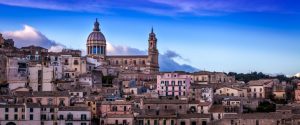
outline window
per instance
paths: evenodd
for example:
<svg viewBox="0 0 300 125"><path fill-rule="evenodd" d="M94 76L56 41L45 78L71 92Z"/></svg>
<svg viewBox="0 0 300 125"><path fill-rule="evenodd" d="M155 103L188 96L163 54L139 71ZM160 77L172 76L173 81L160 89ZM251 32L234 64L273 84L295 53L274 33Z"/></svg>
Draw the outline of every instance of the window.
<svg viewBox="0 0 300 125"><path fill-rule="evenodd" d="M33 108L30 108L30 112L33 112Z"/></svg>
<svg viewBox="0 0 300 125"><path fill-rule="evenodd" d="M53 119L55 118L53 114L51 116L51 120L55 120Z"/></svg>
<svg viewBox="0 0 300 125"><path fill-rule="evenodd" d="M167 109L167 105L165 105L165 109Z"/></svg>
<svg viewBox="0 0 300 125"><path fill-rule="evenodd" d="M50 112L54 112L54 108L50 108Z"/></svg>
<svg viewBox="0 0 300 125"><path fill-rule="evenodd" d="M163 125L166 125L166 120L164 119L163 121Z"/></svg>
<svg viewBox="0 0 300 125"><path fill-rule="evenodd" d="M68 59L65 59L65 65L68 65Z"/></svg>
<svg viewBox="0 0 300 125"><path fill-rule="evenodd" d="M88 125L85 123L81 123L81 125Z"/></svg>
<svg viewBox="0 0 300 125"><path fill-rule="evenodd" d="M9 112L9 108L5 108L5 112Z"/></svg>
<svg viewBox="0 0 300 125"><path fill-rule="evenodd" d="M41 120L46 120L46 115L44 114L41 115Z"/></svg>
<svg viewBox="0 0 300 125"><path fill-rule="evenodd" d="M9 120L9 115L7 114L5 114L5 120Z"/></svg>
<svg viewBox="0 0 300 125"><path fill-rule="evenodd" d="M180 104L179 109L182 109L182 106Z"/></svg>
<svg viewBox="0 0 300 125"><path fill-rule="evenodd" d="M18 108L15 108L14 111L17 112L18 112Z"/></svg>
<svg viewBox="0 0 300 125"><path fill-rule="evenodd" d="M30 114L30 120L33 120L34 117L33 114Z"/></svg>
<svg viewBox="0 0 300 125"><path fill-rule="evenodd" d="M127 107L125 105L123 110L126 111Z"/></svg>
<svg viewBox="0 0 300 125"><path fill-rule="evenodd" d="M148 106L148 109L150 109L150 106Z"/></svg>
<svg viewBox="0 0 300 125"><path fill-rule="evenodd" d="M14 120L18 120L18 115L16 113L14 116Z"/></svg>
<svg viewBox="0 0 300 125"><path fill-rule="evenodd" d="M118 111L117 106L113 106L112 109L112 111L117 111L117 109Z"/></svg>
<svg viewBox="0 0 300 125"><path fill-rule="evenodd" d="M86 114L81 114L81 120L87 120L87 118Z"/></svg>
<svg viewBox="0 0 300 125"><path fill-rule="evenodd" d="M174 125L174 120L171 120L171 125Z"/></svg>
<svg viewBox="0 0 300 125"><path fill-rule="evenodd" d="M123 125L126 125L127 124L127 120L123 120Z"/></svg>
<svg viewBox="0 0 300 125"><path fill-rule="evenodd" d="M158 120L154 120L154 125L158 125Z"/></svg>
<svg viewBox="0 0 300 125"><path fill-rule="evenodd" d="M73 120L73 114L69 113L67 116L67 120Z"/></svg>
<svg viewBox="0 0 300 125"><path fill-rule="evenodd" d="M78 60L74 60L74 65L78 65L79 64Z"/></svg>
<svg viewBox="0 0 300 125"><path fill-rule="evenodd" d="M64 115L59 115L59 119L62 120L64 119Z"/></svg>
<svg viewBox="0 0 300 125"><path fill-rule="evenodd" d="M67 115L67 120L73 120L73 115L71 113Z"/></svg>
<svg viewBox="0 0 300 125"><path fill-rule="evenodd" d="M259 120L256 120L256 125L259 125Z"/></svg>

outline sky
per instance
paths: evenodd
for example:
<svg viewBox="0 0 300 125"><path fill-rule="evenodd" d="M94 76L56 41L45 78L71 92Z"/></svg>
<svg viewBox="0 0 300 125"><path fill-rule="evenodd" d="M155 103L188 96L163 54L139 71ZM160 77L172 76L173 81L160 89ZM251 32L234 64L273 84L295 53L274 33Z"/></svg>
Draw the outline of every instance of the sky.
<svg viewBox="0 0 300 125"><path fill-rule="evenodd" d="M63 47L82 50L84 52L87 37L92 30L95 17L99 19L101 31L105 36L108 44L108 52L111 54L147 54L148 35L153 27L158 40L158 47L160 54L159 62L162 71L180 70L191 71L204 70L213 71L246 73L256 71L272 74L279 74L294 75L300 71L300 1L296 0L0 0L0 32L7 38L14 38L17 47L33 44L42 46L54 51Z"/></svg>

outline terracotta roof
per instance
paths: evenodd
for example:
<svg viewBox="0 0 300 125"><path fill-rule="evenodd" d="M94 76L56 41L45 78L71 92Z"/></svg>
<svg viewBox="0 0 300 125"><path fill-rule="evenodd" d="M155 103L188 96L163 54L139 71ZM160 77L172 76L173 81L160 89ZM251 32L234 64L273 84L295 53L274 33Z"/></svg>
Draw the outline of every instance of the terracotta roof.
<svg viewBox="0 0 300 125"><path fill-rule="evenodd" d="M58 97L65 96L63 97L69 96L69 93L66 91L43 91L39 92L35 91L36 92L15 92L16 97L17 96L26 97Z"/></svg>
<svg viewBox="0 0 300 125"><path fill-rule="evenodd" d="M109 55L107 56L105 57L107 58L148 58L148 55Z"/></svg>
<svg viewBox="0 0 300 125"><path fill-rule="evenodd" d="M107 114L107 118L133 118L134 117L133 114Z"/></svg>
<svg viewBox="0 0 300 125"><path fill-rule="evenodd" d="M224 112L224 107L221 105L212 105L210 109L209 108L209 112Z"/></svg>
<svg viewBox="0 0 300 125"><path fill-rule="evenodd" d="M289 117L293 117L290 115L280 113L272 112L270 113L252 113L236 114L226 114L224 115L224 119L281 119Z"/></svg>
<svg viewBox="0 0 300 125"><path fill-rule="evenodd" d="M132 103L132 101L102 101L101 104L104 105L131 105Z"/></svg>
<svg viewBox="0 0 300 125"><path fill-rule="evenodd" d="M142 112L136 117L140 118L138 117L147 118L175 118L178 116L176 115L174 110L157 110L151 109L149 110L142 110Z"/></svg>
<svg viewBox="0 0 300 125"><path fill-rule="evenodd" d="M186 104L189 102L187 100L183 100L169 99L144 99L144 104Z"/></svg>
<svg viewBox="0 0 300 125"><path fill-rule="evenodd" d="M193 113L188 113L190 114L179 114L178 117L179 119L183 119L198 118L211 118L211 115L209 114Z"/></svg>
<svg viewBox="0 0 300 125"><path fill-rule="evenodd" d="M89 107L75 106L67 106L59 108L59 111L89 111Z"/></svg>

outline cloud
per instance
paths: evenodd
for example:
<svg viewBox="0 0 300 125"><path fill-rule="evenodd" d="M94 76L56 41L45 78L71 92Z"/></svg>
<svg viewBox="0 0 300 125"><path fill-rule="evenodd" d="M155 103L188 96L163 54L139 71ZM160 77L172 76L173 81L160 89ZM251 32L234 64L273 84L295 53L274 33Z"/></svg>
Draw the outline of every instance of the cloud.
<svg viewBox="0 0 300 125"><path fill-rule="evenodd" d="M144 1L136 0L124 0L120 1L116 0L53 0L49 1L43 0L0 0L0 4L25 7L45 9L55 10L72 11L88 12L99 13L113 13L114 10L130 10L148 13L162 15L173 15L184 14L188 13L196 15L213 15L222 13L243 12L280 12L291 9L287 7L293 2L288 1L272 0L216 0L142 0Z"/></svg>
<svg viewBox="0 0 300 125"><path fill-rule="evenodd" d="M52 46L47 50L50 52L62 52L62 50L66 47L61 45L55 45L57 46Z"/></svg>
<svg viewBox="0 0 300 125"><path fill-rule="evenodd" d="M110 55L133 55L131 54L138 55L144 55L148 53L145 51L140 50L138 49L126 46L117 45L113 45L108 42L107 43L107 53Z"/></svg>
<svg viewBox="0 0 300 125"><path fill-rule="evenodd" d="M32 45L39 46L47 48L51 48L53 46L63 46L59 44L58 44L54 41L49 39L43 34L34 28L28 25L24 25L24 28L21 30L13 31L3 32L3 36L6 38L13 39L15 42L15 46L20 48L21 47L28 46Z"/></svg>
<svg viewBox="0 0 300 125"><path fill-rule="evenodd" d="M183 71L192 72L200 70L190 65L184 64L180 64L173 59L178 58L183 59L179 54L173 51L169 50L164 53L165 54L160 54L159 58L160 70L161 71Z"/></svg>

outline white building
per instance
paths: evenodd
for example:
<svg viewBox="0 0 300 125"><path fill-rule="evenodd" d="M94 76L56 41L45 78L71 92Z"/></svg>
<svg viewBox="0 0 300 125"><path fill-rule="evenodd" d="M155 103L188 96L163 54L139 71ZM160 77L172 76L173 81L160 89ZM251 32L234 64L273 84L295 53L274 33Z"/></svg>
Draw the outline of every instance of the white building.
<svg viewBox="0 0 300 125"><path fill-rule="evenodd" d="M63 107L59 109L58 114L58 125L90 125L91 117L91 113L88 107Z"/></svg>
<svg viewBox="0 0 300 125"><path fill-rule="evenodd" d="M40 107L38 104L32 103L27 103L25 104L8 104L0 105L0 110L1 114L0 115L0 124L3 125L41 125L40 116Z"/></svg>
<svg viewBox="0 0 300 125"><path fill-rule="evenodd" d="M164 74L157 75L157 92L159 96L187 96L189 92L189 88L192 81L192 79L190 75L186 73L162 73Z"/></svg>

